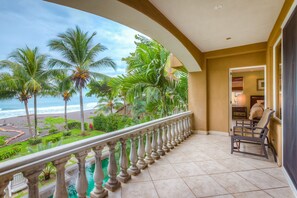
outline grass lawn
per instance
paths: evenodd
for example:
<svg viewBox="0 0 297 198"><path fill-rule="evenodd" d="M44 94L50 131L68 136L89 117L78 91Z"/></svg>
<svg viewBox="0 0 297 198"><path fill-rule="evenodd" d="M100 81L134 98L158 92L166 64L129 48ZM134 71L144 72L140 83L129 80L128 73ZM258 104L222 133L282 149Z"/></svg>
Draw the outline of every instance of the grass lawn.
<svg viewBox="0 0 297 198"><path fill-rule="evenodd" d="M61 132L57 133L62 135L61 140L57 142L51 144L51 147L55 147L59 145L63 145L92 137L100 135L105 134L105 132L98 131L96 130L86 131L85 135L83 137L81 134L81 130L79 129L73 129L69 131L71 131L71 135L69 136L62 136L63 133ZM0 149L0 153L11 149L17 145L22 149L16 154L2 161L8 160L23 156L40 151L40 150L37 145L33 145L35 146L29 144L28 141L24 141L22 142L21 142L2 147ZM61 124L65 123L63 118L58 118L49 117L45 118L44 123L47 125L54 125ZM54 135L50 135L42 137L41 138L41 139L45 139L52 136L57 135L58 134L52 134ZM47 147L43 140L42 143L43 147Z"/></svg>

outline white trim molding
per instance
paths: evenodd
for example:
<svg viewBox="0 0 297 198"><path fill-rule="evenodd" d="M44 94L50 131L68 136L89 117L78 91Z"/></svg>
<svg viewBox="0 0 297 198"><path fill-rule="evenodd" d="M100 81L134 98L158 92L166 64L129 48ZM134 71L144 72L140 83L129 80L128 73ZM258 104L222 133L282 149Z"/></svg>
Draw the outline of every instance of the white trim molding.
<svg viewBox="0 0 297 198"><path fill-rule="evenodd" d="M282 171L286 179L287 180L290 187L295 197L297 197L297 190L294 185L285 168L284 167L283 165L282 170Z"/></svg>

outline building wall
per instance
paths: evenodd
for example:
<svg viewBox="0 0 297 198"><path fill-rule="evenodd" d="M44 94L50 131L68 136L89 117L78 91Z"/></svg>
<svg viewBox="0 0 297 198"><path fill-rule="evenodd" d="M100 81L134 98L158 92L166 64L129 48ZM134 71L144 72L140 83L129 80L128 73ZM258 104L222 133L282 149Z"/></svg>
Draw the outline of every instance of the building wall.
<svg viewBox="0 0 297 198"><path fill-rule="evenodd" d="M234 77L243 77L243 95L244 93L246 98L246 102L245 106L247 107L248 114L249 116L250 110L250 96L253 95L264 95L264 90L257 90L257 79L264 79L264 71L254 71L252 72L245 72L235 73L231 76Z"/></svg>
<svg viewBox="0 0 297 198"><path fill-rule="evenodd" d="M228 132L229 130L229 69L239 67L266 65L266 51L261 52L249 53L225 57L215 58L207 60L207 83L208 87L207 91L208 111L208 130L211 131Z"/></svg>

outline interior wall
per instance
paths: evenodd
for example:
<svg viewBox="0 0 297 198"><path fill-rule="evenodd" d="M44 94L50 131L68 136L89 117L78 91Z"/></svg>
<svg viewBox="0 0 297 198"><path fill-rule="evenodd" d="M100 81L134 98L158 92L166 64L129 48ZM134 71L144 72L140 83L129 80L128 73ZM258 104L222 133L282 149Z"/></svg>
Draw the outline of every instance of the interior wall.
<svg viewBox="0 0 297 198"><path fill-rule="evenodd" d="M217 58L207 60L207 88L208 114L207 118L208 122L208 130L211 131L225 132L228 133L229 129L229 93L228 89L229 85L229 69L239 67L266 65L266 54L265 50L260 52L257 52Z"/></svg>
<svg viewBox="0 0 297 198"><path fill-rule="evenodd" d="M234 73L233 72L232 77L243 77L243 95L244 93L246 98L246 102L245 106L247 107L248 116L249 115L250 109L250 96L253 95L264 95L264 90L258 90L257 87L257 79L264 79L264 70L260 71L244 72Z"/></svg>
<svg viewBox="0 0 297 198"><path fill-rule="evenodd" d="M274 59L275 59L273 51L275 46L278 41L279 37L281 37L282 29L282 24L284 21L286 17L294 2L294 0L286 0L281 11L267 42L267 58L266 63L267 67L266 71L267 87L266 86L267 92L267 105L272 107L273 105L274 100L273 91L273 75ZM273 118L271 122L270 123L270 129L269 133L270 139L275 149L276 149L278 165L281 166L282 164L282 125L281 121L277 118Z"/></svg>

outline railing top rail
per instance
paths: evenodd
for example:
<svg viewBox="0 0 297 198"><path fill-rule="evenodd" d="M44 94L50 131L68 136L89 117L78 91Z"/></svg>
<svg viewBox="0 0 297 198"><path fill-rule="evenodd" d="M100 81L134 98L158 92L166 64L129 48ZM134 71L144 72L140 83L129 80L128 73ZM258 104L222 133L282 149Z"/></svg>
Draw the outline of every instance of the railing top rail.
<svg viewBox="0 0 297 198"><path fill-rule="evenodd" d="M53 148L49 149L36 153L28 155L11 160L0 163L0 178L7 175L11 176L16 173L32 168L32 167L47 163L70 155L76 153L89 149L99 145L104 145L110 142L117 141L122 138L128 138L133 136L138 135L148 130L151 130L161 125L167 124L177 119L178 119L190 116L193 112L188 111L186 112L180 113L163 118L158 119L119 130L112 132L107 133L102 135L89 138L75 142Z"/></svg>

